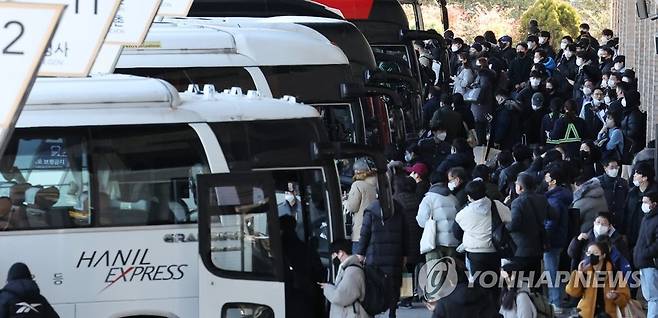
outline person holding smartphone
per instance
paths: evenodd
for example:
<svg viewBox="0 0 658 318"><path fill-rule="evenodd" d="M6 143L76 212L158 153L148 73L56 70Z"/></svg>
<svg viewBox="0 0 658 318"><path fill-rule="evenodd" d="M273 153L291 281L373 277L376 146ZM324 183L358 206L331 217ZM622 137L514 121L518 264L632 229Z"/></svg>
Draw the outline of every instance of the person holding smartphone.
<svg viewBox="0 0 658 318"><path fill-rule="evenodd" d="M595 241L588 246L585 259L578 266L578 270L573 272L566 288L566 293L575 298L580 298L578 306L580 313L580 317L587 318L591 318L606 314L612 317L617 317L617 310L622 310L626 305L630 298L630 290L625 279L615 279L623 276L617 273L609 257L609 249L607 245Z"/></svg>

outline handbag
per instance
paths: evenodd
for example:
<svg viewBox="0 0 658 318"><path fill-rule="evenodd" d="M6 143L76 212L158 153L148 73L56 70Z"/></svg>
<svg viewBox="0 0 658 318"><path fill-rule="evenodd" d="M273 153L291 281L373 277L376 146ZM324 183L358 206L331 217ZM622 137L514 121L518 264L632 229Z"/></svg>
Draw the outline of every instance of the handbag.
<svg viewBox="0 0 658 318"><path fill-rule="evenodd" d="M411 273L402 273L402 283L400 289L400 298L407 298L412 297L414 296L413 283L413 274Z"/></svg>
<svg viewBox="0 0 658 318"><path fill-rule="evenodd" d="M420 253L425 254L435 249L436 249L436 238L437 226L431 214L430 217L425 223L425 224L420 242Z"/></svg>
<svg viewBox="0 0 658 318"><path fill-rule="evenodd" d="M492 243L498 254L501 258L508 259L512 258L515 254L517 247L505 225L502 221L499 214L494 200L491 200L492 203L491 208L492 234Z"/></svg>
<svg viewBox="0 0 658 318"><path fill-rule="evenodd" d="M464 95L464 100L468 102L477 102L479 98L481 92L481 88L480 87L476 87L468 90Z"/></svg>

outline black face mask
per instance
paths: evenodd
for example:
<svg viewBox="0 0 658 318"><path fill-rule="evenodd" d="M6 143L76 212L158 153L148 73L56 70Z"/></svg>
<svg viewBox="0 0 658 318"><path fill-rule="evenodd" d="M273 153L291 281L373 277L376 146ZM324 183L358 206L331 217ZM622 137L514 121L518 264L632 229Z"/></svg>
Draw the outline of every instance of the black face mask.
<svg viewBox="0 0 658 318"><path fill-rule="evenodd" d="M517 56L520 58L525 58L526 54L527 53L521 52L517 52Z"/></svg>
<svg viewBox="0 0 658 318"><path fill-rule="evenodd" d="M580 153L581 159L585 160L589 159L590 153L586 151L580 151Z"/></svg>
<svg viewBox="0 0 658 318"><path fill-rule="evenodd" d="M594 265L598 265L600 261L599 256L592 254L593 255L589 255L588 260L589 258L589 263L594 266Z"/></svg>
<svg viewBox="0 0 658 318"><path fill-rule="evenodd" d="M339 258L338 257L334 257L332 260L332 262L336 268L337 267L340 266L341 262Z"/></svg>

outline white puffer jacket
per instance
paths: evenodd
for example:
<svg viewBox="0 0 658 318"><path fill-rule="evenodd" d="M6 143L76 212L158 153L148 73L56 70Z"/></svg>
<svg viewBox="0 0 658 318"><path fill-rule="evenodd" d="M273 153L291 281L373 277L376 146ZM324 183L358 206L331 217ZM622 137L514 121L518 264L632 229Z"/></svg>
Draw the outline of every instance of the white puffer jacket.
<svg viewBox="0 0 658 318"><path fill-rule="evenodd" d="M486 197L473 202L468 205L458 213L455 220L464 232L463 239L463 246L467 252L478 253L489 253L496 252L492 242L491 204L491 200ZM499 201L494 201L501 219L503 223L507 223L511 222L511 212L509 208Z"/></svg>
<svg viewBox="0 0 658 318"><path fill-rule="evenodd" d="M424 228L427 221L431 215L437 226L437 246L454 247L458 246L459 242L455 237L452 230L457 212L457 207L459 203L456 197L446 187L436 184L431 186L429 190L421 201L416 219L420 227Z"/></svg>

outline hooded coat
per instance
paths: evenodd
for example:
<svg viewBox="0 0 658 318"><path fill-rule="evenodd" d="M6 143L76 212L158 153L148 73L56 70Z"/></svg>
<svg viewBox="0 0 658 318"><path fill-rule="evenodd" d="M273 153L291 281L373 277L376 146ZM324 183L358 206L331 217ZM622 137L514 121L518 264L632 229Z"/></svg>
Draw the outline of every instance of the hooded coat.
<svg viewBox="0 0 658 318"><path fill-rule="evenodd" d="M522 108L520 103L512 99L507 99L496 108L493 118L491 130L493 140L495 144L499 144L503 149L510 149L521 140L521 118Z"/></svg>
<svg viewBox="0 0 658 318"><path fill-rule="evenodd" d="M379 267L384 273L391 274L394 282L399 286L401 279L403 257L407 256L406 248L408 236L406 230L405 220L401 213L395 213L386 220L382 220L380 202L377 200L365 210L359 245L359 248L356 254L366 256L366 265ZM393 202L396 204L396 209L401 209L398 203Z"/></svg>
<svg viewBox="0 0 658 318"><path fill-rule="evenodd" d="M326 285L323 290L324 295L331 304L329 318L365 318L370 317L359 301L363 301L365 297L365 275L357 256L353 255L349 257L340 265L334 285Z"/></svg>
<svg viewBox="0 0 658 318"><path fill-rule="evenodd" d="M466 251L472 253L494 253L496 250L492 242L492 230L491 209L492 201L486 197L469 204L456 215L455 221L463 232L462 244ZM510 223L511 219L511 214L509 209L502 203L498 201L494 201L498 212L503 223Z"/></svg>
<svg viewBox="0 0 658 318"><path fill-rule="evenodd" d="M580 213L580 233L586 233L593 227L593 223L597 216L601 212L609 212L609 210L605 196L605 192L602 187L598 179L594 178L589 180L581 185L579 189L574 192L574 200L571 208L579 209Z"/></svg>
<svg viewBox="0 0 658 318"><path fill-rule="evenodd" d="M542 195L525 191L519 195L519 197L512 202L511 209L511 221L507 226L513 240L517 247L515 257L535 257L543 255L544 247L544 242L542 240L542 233L545 229L545 221L548 215L550 207L546 198Z"/></svg>
<svg viewBox="0 0 658 318"><path fill-rule="evenodd" d="M360 237L361 228L365 209L377 199L377 177L372 175L362 178L356 176L356 180L352 185L347 199L344 204L345 208L352 213L353 217L352 235L351 240L354 242L358 242Z"/></svg>
<svg viewBox="0 0 658 318"><path fill-rule="evenodd" d="M638 239L642 221L644 218L644 213L641 208L644 194L658 191L658 185L652 182L648 188L643 193L640 189L640 187L632 187L629 192L627 197L625 213L622 218L623 222L620 227L620 231L627 236L629 245L634 247Z"/></svg>
<svg viewBox="0 0 658 318"><path fill-rule="evenodd" d="M656 241L656 237L658 237L658 210L654 209L645 215L642 222L639 232L637 243L634 250L634 261L635 267L639 269L646 268L655 268L654 258L658 258L658 241Z"/></svg>
<svg viewBox="0 0 658 318"><path fill-rule="evenodd" d="M22 307L17 303L26 302L39 310L41 317L52 318L60 318L48 301L41 294L38 286L32 278L29 270L25 264L21 263L16 263L10 268L7 278L7 283L0 292L0 318L7 318Z"/></svg>
<svg viewBox="0 0 658 318"><path fill-rule="evenodd" d="M416 218L417 223L421 228L425 228L425 223L432 217L437 226L436 241L437 246L456 247L459 245L459 241L455 238L452 229L457 213L457 207L459 203L454 195L452 195L449 189L443 185L439 184L434 184L426 194L420 204ZM420 246L416 246L417 251Z"/></svg>

